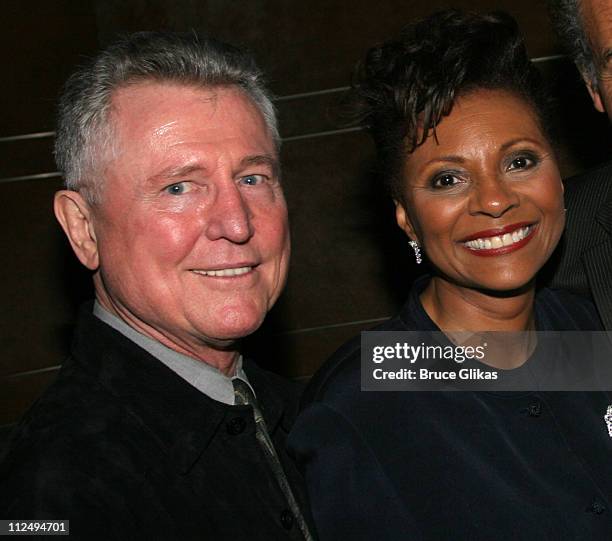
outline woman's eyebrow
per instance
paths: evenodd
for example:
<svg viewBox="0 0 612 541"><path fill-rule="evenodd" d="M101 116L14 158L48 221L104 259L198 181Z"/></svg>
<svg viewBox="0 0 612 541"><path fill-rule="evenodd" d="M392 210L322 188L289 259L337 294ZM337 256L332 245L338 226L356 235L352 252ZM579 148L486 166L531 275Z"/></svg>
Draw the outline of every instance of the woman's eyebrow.
<svg viewBox="0 0 612 541"><path fill-rule="evenodd" d="M532 139L528 137L519 137L521 138L516 138L506 142L500 146L500 150L506 150L511 147L517 144L522 143L527 143L538 146L542 146L542 143L536 140Z"/></svg>
<svg viewBox="0 0 612 541"><path fill-rule="evenodd" d="M449 162L462 164L466 161L463 157L454 155L450 155L446 156L438 156L426 162L425 165L428 166L435 163L442 162Z"/></svg>

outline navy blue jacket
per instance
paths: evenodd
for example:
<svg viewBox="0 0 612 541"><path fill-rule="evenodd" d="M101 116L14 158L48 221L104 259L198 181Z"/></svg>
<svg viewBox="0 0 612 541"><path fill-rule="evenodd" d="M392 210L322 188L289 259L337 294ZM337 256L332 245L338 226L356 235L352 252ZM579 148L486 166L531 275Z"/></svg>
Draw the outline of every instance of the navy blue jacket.
<svg viewBox="0 0 612 541"><path fill-rule="evenodd" d="M612 442L603 418L612 400L610 393L560 392L489 393L481 392L366 392L360 390L360 342L358 337L341 348L312 380L305 399L306 404L289 437L289 449L304 472L316 527L321 540L429 540L433 541L492 540L612 540ZM591 303L562 292L542 291L536 297L537 330L597 330L601 326ZM422 281L415 284L411 296L399 315L376 330L438 330L423 309L418 296L426 284Z"/></svg>

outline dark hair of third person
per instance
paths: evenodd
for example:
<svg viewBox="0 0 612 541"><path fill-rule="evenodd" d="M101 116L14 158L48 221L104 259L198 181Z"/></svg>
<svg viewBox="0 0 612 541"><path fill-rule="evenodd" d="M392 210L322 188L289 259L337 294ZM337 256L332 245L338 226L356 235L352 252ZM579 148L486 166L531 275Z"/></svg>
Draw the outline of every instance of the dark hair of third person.
<svg viewBox="0 0 612 541"><path fill-rule="evenodd" d="M350 100L353 118L369 130L377 147L382 176L395 199L402 200L401 169L404 156L423 143L428 136L435 135L435 128L442 118L450 113L457 98L477 89L504 90L519 96L532 106L539 119L543 132L550 137L549 104L537 68L531 63L515 20L507 14L500 12L485 14L466 13L456 10L445 10L405 27L399 36L369 50L365 59L356 69Z"/></svg>

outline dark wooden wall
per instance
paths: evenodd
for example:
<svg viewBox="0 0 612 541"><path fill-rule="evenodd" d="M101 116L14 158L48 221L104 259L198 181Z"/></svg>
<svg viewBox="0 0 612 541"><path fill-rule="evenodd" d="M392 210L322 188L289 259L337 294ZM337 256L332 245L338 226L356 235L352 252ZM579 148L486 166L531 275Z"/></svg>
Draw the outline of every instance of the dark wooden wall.
<svg viewBox="0 0 612 541"><path fill-rule="evenodd" d="M414 274L405 240L394 225L390 203L371 179L373 152L369 140L361 130L342 130L334 120L333 109L348 82L352 66L368 46L396 32L406 22L448 5L440 0L309 0L260 0L240 1L216 0L4 0L0 25L5 71L0 103L0 245L2 256L0 288L0 426L9 427L53 379L65 355L76 308L91 292L88 274L77 265L51 213L52 194L61 186L51 155L54 101L62 82L78 60L111 40L119 32L149 29L199 30L251 48L268 74L281 117L284 180L292 224L293 258L287 290L250 346L259 352L264 365L291 377L308 377L340 343L380 319L391 315L401 303ZM610 137L606 120L593 110L571 63L558 55L543 0L457 0L453 6L481 10L504 9L516 16L526 36L530 53L554 86L565 124L560 154L563 173L567 175L607 159Z"/></svg>

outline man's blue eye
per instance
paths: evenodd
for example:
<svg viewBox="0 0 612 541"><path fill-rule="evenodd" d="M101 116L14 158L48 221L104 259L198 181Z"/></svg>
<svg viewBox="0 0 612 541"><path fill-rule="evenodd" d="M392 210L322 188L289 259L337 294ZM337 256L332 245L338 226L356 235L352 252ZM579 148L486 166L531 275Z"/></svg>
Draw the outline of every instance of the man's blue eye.
<svg viewBox="0 0 612 541"><path fill-rule="evenodd" d="M254 174L252 175L248 175L244 177L241 178L241 182L247 185L252 186L256 185L262 182L263 180L263 176L261 175Z"/></svg>
<svg viewBox="0 0 612 541"><path fill-rule="evenodd" d="M185 184L184 182L180 182L171 185L165 188L166 192L172 195L180 195L184 193L186 189Z"/></svg>

